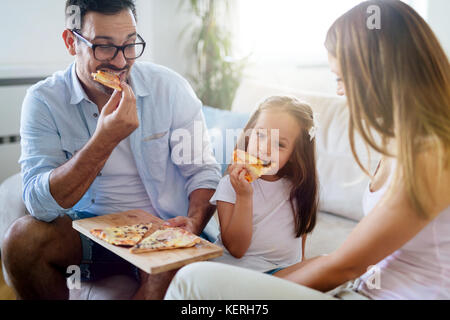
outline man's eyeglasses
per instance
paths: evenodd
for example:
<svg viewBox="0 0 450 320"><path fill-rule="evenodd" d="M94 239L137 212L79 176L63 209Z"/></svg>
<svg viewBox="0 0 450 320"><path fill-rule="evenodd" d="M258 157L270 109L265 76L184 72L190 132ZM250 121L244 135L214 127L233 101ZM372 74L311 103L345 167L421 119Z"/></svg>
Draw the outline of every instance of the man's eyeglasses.
<svg viewBox="0 0 450 320"><path fill-rule="evenodd" d="M120 49L124 55L125 59L129 60L133 60L139 58L143 53L146 47L146 43L142 37L138 33L137 36L139 41L135 43L129 44L123 46L119 46L102 44L101 45L92 43L77 32L72 29L72 33L78 38L89 46L93 51L95 59L102 62L107 62L113 60L117 55Z"/></svg>

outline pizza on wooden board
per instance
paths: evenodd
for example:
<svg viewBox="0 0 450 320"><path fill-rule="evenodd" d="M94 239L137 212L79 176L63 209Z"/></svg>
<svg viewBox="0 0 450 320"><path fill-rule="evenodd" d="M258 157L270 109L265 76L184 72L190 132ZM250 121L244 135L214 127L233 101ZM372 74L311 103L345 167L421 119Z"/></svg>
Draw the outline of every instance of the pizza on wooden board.
<svg viewBox="0 0 450 320"><path fill-rule="evenodd" d="M92 73L93 80L94 80L110 88L120 91L122 91L120 80L120 78L115 74L110 72L102 71L101 70L96 73Z"/></svg>
<svg viewBox="0 0 450 320"><path fill-rule="evenodd" d="M180 228L164 226L162 229L157 230L153 233L146 237L129 250L133 253L142 253L163 250L171 249L188 248L194 246L202 240L199 237L185 230Z"/></svg>
<svg viewBox="0 0 450 320"><path fill-rule="evenodd" d="M149 231L152 226L152 223L142 223L144 224L129 225L125 226L111 227L103 229L94 229L90 230L90 233L98 238L107 242L114 245L123 246L133 246L137 244L145 235Z"/></svg>

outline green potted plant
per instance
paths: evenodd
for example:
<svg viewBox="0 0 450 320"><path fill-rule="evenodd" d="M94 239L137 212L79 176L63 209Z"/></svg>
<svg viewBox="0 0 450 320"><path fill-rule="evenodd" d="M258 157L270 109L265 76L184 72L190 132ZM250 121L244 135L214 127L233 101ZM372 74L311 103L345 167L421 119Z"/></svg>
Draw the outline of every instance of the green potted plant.
<svg viewBox="0 0 450 320"><path fill-rule="evenodd" d="M195 16L196 22L189 25L180 36L188 36L192 41L192 51L195 61L196 70L194 75L189 76L191 80L198 97L202 100L203 104L221 109L230 109L237 89L241 81L244 68L246 64L247 58L239 59L233 58L233 42L231 31L221 21L230 10L229 1L219 0L189 0L189 10ZM181 0L180 7L185 1Z"/></svg>

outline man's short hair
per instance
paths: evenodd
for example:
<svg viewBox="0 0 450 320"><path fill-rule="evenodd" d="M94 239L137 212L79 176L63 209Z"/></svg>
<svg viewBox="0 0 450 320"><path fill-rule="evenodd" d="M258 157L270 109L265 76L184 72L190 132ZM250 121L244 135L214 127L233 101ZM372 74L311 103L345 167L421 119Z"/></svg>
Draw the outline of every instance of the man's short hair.
<svg viewBox="0 0 450 320"><path fill-rule="evenodd" d="M107 15L113 15L118 13L124 10L131 10L137 22L136 4L134 0L67 0L65 10L66 8L66 20L69 18L70 10L67 9L71 6L78 6L79 10L80 18L80 24L79 28L74 29L82 29L84 16L89 12L95 12Z"/></svg>

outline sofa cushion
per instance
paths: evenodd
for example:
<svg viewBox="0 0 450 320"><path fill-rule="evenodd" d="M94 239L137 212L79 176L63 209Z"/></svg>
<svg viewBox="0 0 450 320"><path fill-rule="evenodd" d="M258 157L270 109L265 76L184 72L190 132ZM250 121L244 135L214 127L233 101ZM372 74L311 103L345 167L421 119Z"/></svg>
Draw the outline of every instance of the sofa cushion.
<svg viewBox="0 0 450 320"><path fill-rule="evenodd" d="M0 186L0 248L2 247L3 239L6 232L13 222L19 218L26 215L27 211L24 204L22 200L22 185L20 173L13 176L5 180Z"/></svg>
<svg viewBox="0 0 450 320"><path fill-rule="evenodd" d="M306 244L305 253L306 258L312 258L324 254L328 254L336 250L343 243L354 228L356 226L357 222L335 215L323 212L319 212L317 218L316 226L312 233L308 236Z"/></svg>
<svg viewBox="0 0 450 320"><path fill-rule="evenodd" d="M317 148L317 165L320 183L320 210L338 215L357 221L363 217L362 204L362 197L369 180L356 163L352 155L348 137L348 126L349 114L345 98L315 93L302 92L289 88L279 87L275 85L268 85L246 80L241 85L237 91L231 110L238 112L253 112L260 103L269 96L278 95L291 95L310 104L314 112L319 113L319 127L316 144ZM356 137L356 148L362 163L374 170L379 160L379 155L372 151L370 161L366 148L361 139Z"/></svg>

